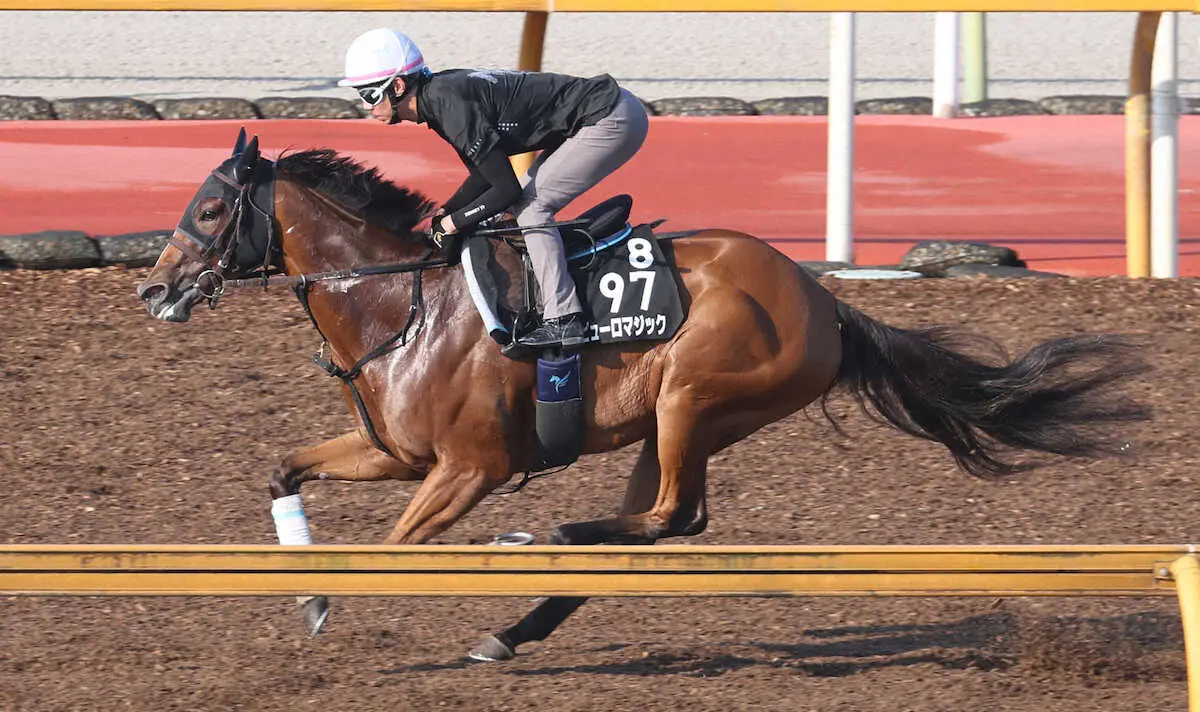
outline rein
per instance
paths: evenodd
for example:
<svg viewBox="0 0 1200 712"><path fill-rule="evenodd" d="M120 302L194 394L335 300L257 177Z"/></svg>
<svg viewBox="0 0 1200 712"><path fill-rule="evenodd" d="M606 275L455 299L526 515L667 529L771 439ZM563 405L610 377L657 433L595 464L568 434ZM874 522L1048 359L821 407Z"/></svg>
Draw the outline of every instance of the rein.
<svg viewBox="0 0 1200 712"><path fill-rule="evenodd" d="M431 249L420 261L374 265L348 269L296 275L288 275L278 274L238 279L224 280L223 290L259 287L266 289L272 286L298 287L319 282L379 275L416 272L450 266L455 263L448 257L428 259Z"/></svg>
<svg viewBox="0 0 1200 712"><path fill-rule="evenodd" d="M333 271L292 275L263 272L254 277L222 280L216 288L215 296L220 297L226 290L259 287L266 289L272 286L286 286L294 288L318 282L388 274L396 274L452 266L457 262L448 257L428 258L433 251L431 248L420 260L413 262L381 264ZM495 236L536 229L553 227L558 228L587 224L587 221L577 219L532 226L507 226L475 230L471 232L471 236Z"/></svg>

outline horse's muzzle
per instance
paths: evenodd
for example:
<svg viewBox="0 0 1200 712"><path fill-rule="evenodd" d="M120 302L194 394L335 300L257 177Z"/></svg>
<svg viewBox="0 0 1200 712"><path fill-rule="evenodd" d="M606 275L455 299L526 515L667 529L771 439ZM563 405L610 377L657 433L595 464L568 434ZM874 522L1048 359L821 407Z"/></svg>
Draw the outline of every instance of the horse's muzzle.
<svg viewBox="0 0 1200 712"><path fill-rule="evenodd" d="M156 282L146 282L138 286L137 291L138 296L145 304L150 314L156 318L172 322L185 322L190 318L191 308L189 294L179 292L166 283Z"/></svg>
<svg viewBox="0 0 1200 712"><path fill-rule="evenodd" d="M167 285L163 283L152 283L147 282L140 284L137 288L137 294L139 299L144 302L151 308L160 303L166 296L169 290Z"/></svg>

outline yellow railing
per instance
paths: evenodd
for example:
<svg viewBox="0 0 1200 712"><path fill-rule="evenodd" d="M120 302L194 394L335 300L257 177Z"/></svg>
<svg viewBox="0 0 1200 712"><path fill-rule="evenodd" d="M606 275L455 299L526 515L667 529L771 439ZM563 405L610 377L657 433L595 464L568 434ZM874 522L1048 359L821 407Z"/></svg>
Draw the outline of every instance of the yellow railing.
<svg viewBox="0 0 1200 712"><path fill-rule="evenodd" d="M0 10L177 11L381 11L432 12L436 11L539 12L851 12L936 12L940 11L1031 12L1199 12L1200 3L1196 0L643 0L0 0Z"/></svg>
<svg viewBox="0 0 1200 712"><path fill-rule="evenodd" d="M1129 97L1126 106L1126 222L1127 274L1131 277L1149 277L1151 240L1150 121L1150 73L1157 25L1162 12L1200 12L1200 0L398 0L0 0L0 10L136 11L440 11L525 12L526 16L518 67L527 70L539 70L549 13L578 12L1011 12L1138 12L1139 16L1133 44ZM513 158L514 169L523 173L533 158L528 154Z"/></svg>
<svg viewBox="0 0 1200 712"><path fill-rule="evenodd" d="M1200 565L1194 545L1022 546L761 546L373 546L17 545L0 546L0 595L61 596L541 596L545 595L652 596L1177 596L1181 608L1191 711L1200 712Z"/></svg>
<svg viewBox="0 0 1200 712"><path fill-rule="evenodd" d="M813 596L961 596L1016 595L1027 596L1175 595L1171 563L1192 553L1189 546L761 546L391 546L312 545L308 546L0 545L0 595L390 595L538 596L543 595L648 596L778 595Z"/></svg>

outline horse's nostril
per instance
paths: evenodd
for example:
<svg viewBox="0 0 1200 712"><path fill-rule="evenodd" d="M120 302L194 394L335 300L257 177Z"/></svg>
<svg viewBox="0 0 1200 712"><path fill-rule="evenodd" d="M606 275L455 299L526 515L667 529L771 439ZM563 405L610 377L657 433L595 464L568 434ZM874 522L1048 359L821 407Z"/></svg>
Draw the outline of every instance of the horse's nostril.
<svg viewBox="0 0 1200 712"><path fill-rule="evenodd" d="M139 287L138 295L141 300L150 304L156 303L166 296L167 288L164 284L152 284Z"/></svg>

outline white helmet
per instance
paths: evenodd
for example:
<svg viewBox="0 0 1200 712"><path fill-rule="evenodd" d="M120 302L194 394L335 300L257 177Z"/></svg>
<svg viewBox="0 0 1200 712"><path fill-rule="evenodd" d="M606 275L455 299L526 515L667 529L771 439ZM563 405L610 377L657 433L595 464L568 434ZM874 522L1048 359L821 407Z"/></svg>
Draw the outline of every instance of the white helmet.
<svg viewBox="0 0 1200 712"><path fill-rule="evenodd" d="M414 42L404 33L386 28L379 28L363 33L354 40L347 51L345 59L345 78L338 82L338 86L351 87L382 83L397 76L413 74L427 69L422 54Z"/></svg>

